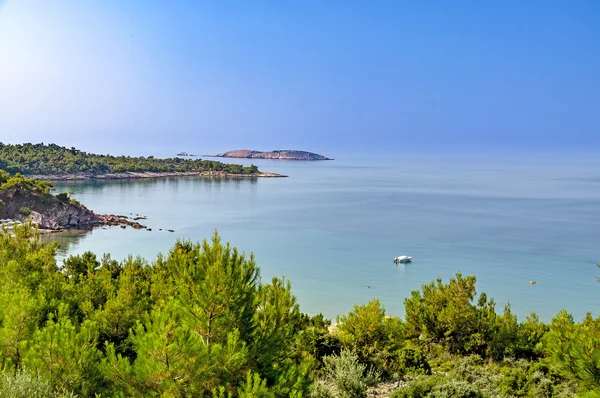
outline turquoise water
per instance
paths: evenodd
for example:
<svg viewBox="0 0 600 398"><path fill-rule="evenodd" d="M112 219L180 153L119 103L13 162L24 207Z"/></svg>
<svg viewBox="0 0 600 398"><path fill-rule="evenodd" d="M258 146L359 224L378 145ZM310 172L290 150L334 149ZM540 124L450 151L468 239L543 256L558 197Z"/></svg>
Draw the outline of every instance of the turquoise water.
<svg viewBox="0 0 600 398"><path fill-rule="evenodd" d="M521 319L534 310L546 321L564 307L580 319L588 310L597 315L600 308L600 284L595 280L600 271L595 265L600 258L600 169L597 162L583 158L490 158L396 157L378 158L342 156L331 162L251 161L262 170L287 174L288 178L245 180L229 179L171 178L147 180L57 184L57 190L72 189L74 197L96 212L148 216L143 222L153 231L114 228L97 228L85 234L56 237L62 247L60 255L75 254L90 250L100 255L107 252L119 260L131 253L151 260L160 252L167 252L176 239L202 240L217 229L223 238L244 251L254 253L265 280L284 275L290 279L302 310L311 314L322 312L330 318L347 312L355 305L378 297L389 314L403 315L403 299L423 284L440 277L446 280L457 272L476 275L478 291L484 291L496 300L499 312L508 301ZM414 263L396 267L392 261L396 255L412 255Z"/></svg>

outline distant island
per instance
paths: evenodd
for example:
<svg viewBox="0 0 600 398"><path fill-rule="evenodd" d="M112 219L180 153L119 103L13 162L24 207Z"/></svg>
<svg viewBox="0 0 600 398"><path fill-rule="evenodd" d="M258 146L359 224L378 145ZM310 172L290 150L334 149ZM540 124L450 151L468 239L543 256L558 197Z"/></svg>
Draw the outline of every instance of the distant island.
<svg viewBox="0 0 600 398"><path fill-rule="evenodd" d="M171 158L137 157L102 155L84 152L72 147L68 148L53 144L33 144L29 143L14 145L0 143L0 168L11 174L20 173L28 177L45 180L121 179L178 176L230 177L235 178L260 177L283 177L278 174L261 172L255 165L245 166L237 164L229 164L211 160Z"/></svg>
<svg viewBox="0 0 600 398"><path fill-rule="evenodd" d="M193 157L198 156L194 154L188 154L188 153L184 151L185 152L181 152L177 154L177 156L188 157L186 156Z"/></svg>
<svg viewBox="0 0 600 398"><path fill-rule="evenodd" d="M310 161L319 160L333 160L322 155L306 151L290 150L276 150L268 152L264 152L252 150L234 150L214 155L208 155L215 157L238 158L267 159L292 160L306 160Z"/></svg>

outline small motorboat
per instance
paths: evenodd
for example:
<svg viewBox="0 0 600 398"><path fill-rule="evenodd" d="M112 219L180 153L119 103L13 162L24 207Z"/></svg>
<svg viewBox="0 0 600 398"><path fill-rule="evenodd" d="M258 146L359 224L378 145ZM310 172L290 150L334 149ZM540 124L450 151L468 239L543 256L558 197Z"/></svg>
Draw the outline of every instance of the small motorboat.
<svg viewBox="0 0 600 398"><path fill-rule="evenodd" d="M412 257L410 256L399 256L394 258L394 263L397 264L403 263L408 263L412 262Z"/></svg>

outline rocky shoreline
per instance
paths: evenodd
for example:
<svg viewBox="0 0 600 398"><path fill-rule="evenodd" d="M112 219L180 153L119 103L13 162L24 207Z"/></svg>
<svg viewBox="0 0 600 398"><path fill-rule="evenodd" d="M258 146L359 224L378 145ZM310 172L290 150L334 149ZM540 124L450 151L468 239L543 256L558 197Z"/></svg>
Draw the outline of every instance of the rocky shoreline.
<svg viewBox="0 0 600 398"><path fill-rule="evenodd" d="M10 229L16 224L29 223L36 226L41 230L58 231L68 229L87 229L97 226L113 226L118 225L126 228L127 226L137 229L147 229L137 221L144 217L137 217L130 220L127 216L97 214L85 206L63 194L55 196L46 191L39 191L28 186L27 181L0 191L0 223Z"/></svg>
<svg viewBox="0 0 600 398"><path fill-rule="evenodd" d="M53 195L49 192L51 185L41 183L37 180L54 181L77 180L92 180L136 179L174 177L199 177L219 179L223 178L234 179L284 177L283 175L272 173L257 172L250 174L237 174L220 171L207 171L203 172L140 172L102 173L85 172L45 175L37 175L19 176L6 180L7 187L0 191L0 223L3 227L0 230L10 230L20 223L31 223L43 233L71 230L86 230L99 226L119 226L123 228L145 229L152 232L152 229L138 222L146 217L132 217L110 214L98 214L94 212L70 197L68 193ZM175 232L170 229L165 230L169 232Z"/></svg>
<svg viewBox="0 0 600 398"><path fill-rule="evenodd" d="M287 176L275 173L261 172L250 174L236 174L219 171L193 172L130 172L108 173L79 172L75 173L61 174L35 175L25 175L29 178L33 178L38 180L53 181L80 180L105 180L128 179L162 178L167 177L197 177L220 178L238 178L242 179L249 178L270 178L287 177Z"/></svg>
<svg viewBox="0 0 600 398"><path fill-rule="evenodd" d="M61 232L69 230L85 230L100 226L119 226L122 228L130 227L134 229L150 229L137 221L146 217L137 217L133 219L123 215L103 214L97 214L82 205L59 209L55 207L52 211L46 210L44 214L38 211L32 210L26 215L19 213L10 218L0 220L0 224L11 229L16 224L30 223L38 228L41 233L52 233Z"/></svg>
<svg viewBox="0 0 600 398"><path fill-rule="evenodd" d="M40 233L44 234L64 232L74 230L90 230L95 227L110 226L119 226L122 228L130 227L134 229L146 229L151 231L152 229L134 220L129 219L127 216L115 215L102 215L93 213L93 215L87 214L81 218L71 217L65 222L61 223L56 219L46 217L40 213L32 211L30 215L26 217L22 217L18 216L13 219L0 219L0 226L10 230L16 226L28 223L38 228Z"/></svg>

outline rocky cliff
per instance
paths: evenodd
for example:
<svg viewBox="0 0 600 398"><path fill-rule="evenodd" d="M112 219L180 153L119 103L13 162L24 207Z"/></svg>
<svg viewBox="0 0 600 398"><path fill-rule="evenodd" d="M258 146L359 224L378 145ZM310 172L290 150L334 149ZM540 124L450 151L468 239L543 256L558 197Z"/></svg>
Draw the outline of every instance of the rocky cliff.
<svg viewBox="0 0 600 398"><path fill-rule="evenodd" d="M0 192L0 219L6 220L29 221L41 229L54 230L60 230L68 228L88 228L95 225L128 225L134 228L147 228L134 221L130 221L125 217L121 216L97 214L75 201L62 201L53 195L30 191L17 186Z"/></svg>
<svg viewBox="0 0 600 398"><path fill-rule="evenodd" d="M311 152L292 150L276 150L269 152L263 152L251 150L234 150L214 155L216 157L239 158L268 159L293 160L334 160L321 155Z"/></svg>

